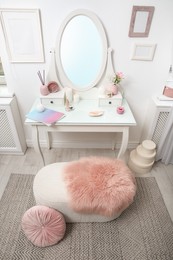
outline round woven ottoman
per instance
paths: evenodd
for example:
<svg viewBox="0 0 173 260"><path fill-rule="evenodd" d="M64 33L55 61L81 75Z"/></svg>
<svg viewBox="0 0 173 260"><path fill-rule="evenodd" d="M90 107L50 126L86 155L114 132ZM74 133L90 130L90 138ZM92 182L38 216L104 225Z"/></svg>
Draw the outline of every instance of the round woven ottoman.
<svg viewBox="0 0 173 260"><path fill-rule="evenodd" d="M101 169L105 171L105 176L109 174L109 182L104 181L100 182L101 177L98 175L100 174L104 175L100 170L100 161L104 162L102 157L99 162L95 163L98 158L91 158L83 159L78 161L70 162L64 162L51 164L44 167L35 175L33 186L33 191L37 206L38 205L44 205L55 209L61 212L64 216L66 222L107 222L119 217L123 210L129 206L133 201L136 191L136 184L134 176L127 167L128 166L123 165L126 169L125 175L123 176L124 171L117 173L118 177L120 180L120 184L115 183L113 176L110 169L106 167L106 172L103 166ZM106 202L106 207L109 208L110 204L115 202L116 199L107 197L107 192L104 196L104 191L99 195L97 197L93 192L98 189L91 187L93 191L85 189L87 188L89 183L93 186L96 181L96 185L100 191L101 184L105 191L105 184L106 185L112 186L112 189L118 192L118 199L120 206L116 212L110 215L100 214L97 213L97 203L101 204L98 199L103 195L102 201L103 201L102 205L105 205L104 199ZM71 195L69 187L70 182L71 188L75 190L75 194L71 194L75 196L73 201L77 201L79 196L81 202L76 206L80 208L80 203L84 206L84 212L76 211L71 205ZM93 210L94 211L88 210L88 205L87 198L85 198L83 191L91 197L91 192L94 197L90 200L94 201L96 199ZM86 180L86 172L90 174L89 178L93 178L90 171L94 172L95 180ZM85 162L89 167L83 167ZM87 205L87 210L85 208L85 200ZM80 168L83 170L81 174ZM128 190L128 185L129 187L129 193Z"/></svg>

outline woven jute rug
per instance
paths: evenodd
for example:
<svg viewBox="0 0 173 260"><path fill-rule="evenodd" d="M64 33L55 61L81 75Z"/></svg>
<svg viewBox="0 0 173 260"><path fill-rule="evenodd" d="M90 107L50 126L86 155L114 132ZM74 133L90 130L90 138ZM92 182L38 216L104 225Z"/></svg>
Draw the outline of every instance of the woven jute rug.
<svg viewBox="0 0 173 260"><path fill-rule="evenodd" d="M42 259L49 260L129 260L173 260L173 224L168 213L156 182L154 178L137 178L137 182L138 188L134 203L129 208L125 210L119 218L113 221L105 223L81 223L67 224L67 228L65 236L61 242L53 246L45 248L39 248L31 244L27 239L21 229L21 219L24 213L29 208L36 204L35 203L32 192L32 185L34 176L28 175L12 174L0 202L0 260L14 260L25 259L38 260Z"/></svg>

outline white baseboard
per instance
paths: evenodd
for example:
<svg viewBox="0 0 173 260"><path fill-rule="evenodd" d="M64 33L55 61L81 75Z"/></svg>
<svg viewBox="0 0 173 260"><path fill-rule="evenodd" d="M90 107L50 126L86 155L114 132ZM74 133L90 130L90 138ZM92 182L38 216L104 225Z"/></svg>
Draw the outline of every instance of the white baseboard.
<svg viewBox="0 0 173 260"><path fill-rule="evenodd" d="M69 141L71 142L63 141L58 141L54 140L52 143L51 147L54 148L84 148L107 149L112 149L113 145L113 143L106 141L99 142L97 141L93 142L86 141L88 142L82 141ZM128 149L134 149L140 144L137 142L129 142L128 145ZM40 146L43 147L47 147L46 141L44 140L40 140ZM28 147L33 147L32 140L26 140L27 146ZM116 143L114 148L119 150L121 143Z"/></svg>

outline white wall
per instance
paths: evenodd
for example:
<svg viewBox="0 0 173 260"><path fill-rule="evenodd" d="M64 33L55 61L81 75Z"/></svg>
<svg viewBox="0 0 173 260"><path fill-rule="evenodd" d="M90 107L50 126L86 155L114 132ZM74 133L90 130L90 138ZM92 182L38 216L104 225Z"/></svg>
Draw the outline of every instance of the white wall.
<svg viewBox="0 0 173 260"><path fill-rule="evenodd" d="M3 42L2 31L0 38L0 53L4 66L8 87L10 90L14 91L17 97L22 119L24 123L25 115L29 110L32 104L39 94L40 83L37 74L38 70L48 69L50 60L50 50L55 44L58 30L63 19L72 11L76 9L83 8L88 9L96 13L102 22L106 30L109 44L114 50L113 59L116 71L123 71L125 78L123 85L126 97L131 107L137 122L137 126L130 129L130 143L139 143L142 129L142 127L145 121L145 117L147 109L147 104L153 95L161 94L166 79L168 74L169 67L172 62L173 56L173 14L173 0L115 0L62 0L36 0L0 0L0 8L36 8L40 9L41 15L45 56L45 63L38 63L34 64L24 63L19 64L9 63L8 58ZM155 6L155 10L150 30L149 37L145 38L129 38L128 35L131 13L133 5L144 5ZM134 43L156 43L157 47L153 61L137 61L131 60L132 48ZM104 134L85 136L88 140L103 141L110 140L111 135ZM79 139L79 135L70 135L61 134L59 137L61 141L64 140L71 142L75 139ZM31 131L30 127L25 126L25 133L28 144L31 144ZM44 135L40 138L44 139ZM81 133L81 139L83 136Z"/></svg>

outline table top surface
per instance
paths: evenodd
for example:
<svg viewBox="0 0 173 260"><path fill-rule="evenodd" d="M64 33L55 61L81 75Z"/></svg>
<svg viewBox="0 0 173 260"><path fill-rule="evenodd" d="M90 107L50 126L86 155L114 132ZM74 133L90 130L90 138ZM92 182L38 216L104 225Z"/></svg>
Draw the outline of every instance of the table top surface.
<svg viewBox="0 0 173 260"><path fill-rule="evenodd" d="M123 105L125 112L122 114L118 114L116 110L117 108L116 106L106 107L102 107L98 106L98 100L96 99L85 99L80 101L78 104L74 105L74 109L72 111L68 112L64 109L66 108L62 106L47 107L49 108L57 111L65 113L65 117L61 119L61 120L55 123L55 127L57 125L86 125L93 126L91 125L110 126L135 126L136 122L132 112L126 100L124 98ZM25 123L25 124L30 125L44 125L43 123L37 122L26 118ZM89 113L94 111L103 111L103 115L99 116L90 116ZM31 109L31 111L36 108L37 105L39 101L39 98L34 104Z"/></svg>

